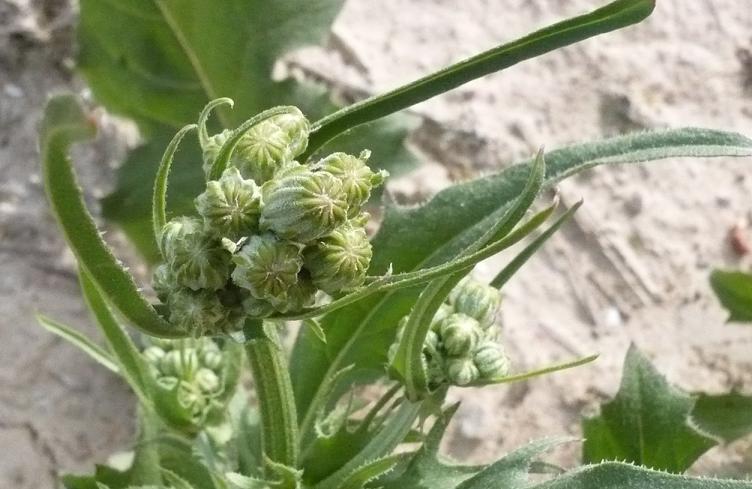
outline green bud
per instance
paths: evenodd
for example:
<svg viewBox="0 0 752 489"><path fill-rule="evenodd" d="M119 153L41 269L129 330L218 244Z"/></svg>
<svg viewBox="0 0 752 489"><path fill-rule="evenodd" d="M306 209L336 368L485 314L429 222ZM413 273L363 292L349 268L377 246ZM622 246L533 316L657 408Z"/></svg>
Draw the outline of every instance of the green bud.
<svg viewBox="0 0 752 489"><path fill-rule="evenodd" d="M182 217L172 220L165 225L161 237L162 249L171 275L177 284L195 290L203 289L216 290L223 288L228 281L230 269L230 253L223 249L219 240L214 239L204 231L199 219Z"/></svg>
<svg viewBox="0 0 752 489"><path fill-rule="evenodd" d="M231 134L233 132L227 129L209 138L207 143L202 146L203 166L202 165L205 175L209 175L212 166L217 157L222 146L227 140Z"/></svg>
<svg viewBox="0 0 752 489"><path fill-rule="evenodd" d="M277 115L254 126L240 139L235 151L235 163L245 177L253 179L256 183L261 184L271 180L282 166L291 161L305 150L307 146L310 125L301 111L294 113Z"/></svg>
<svg viewBox="0 0 752 489"><path fill-rule="evenodd" d="M252 236L240 251L232 257L236 267L232 274L232 279L235 284L248 290L256 299L286 301L288 289L298 281L298 274L301 269L303 262L298 245L277 239L274 235L268 233L263 235Z"/></svg>
<svg viewBox="0 0 752 489"><path fill-rule="evenodd" d="M243 302L243 310L248 317L255 318L263 318L272 315L275 311L274 307L266 300L254 298L251 294Z"/></svg>
<svg viewBox="0 0 752 489"><path fill-rule="evenodd" d="M167 265L168 264L162 264L157 266L153 273L152 282L152 286L159 300L165 303L171 291L175 289L177 286L175 279L171 274Z"/></svg>
<svg viewBox="0 0 752 489"><path fill-rule="evenodd" d="M462 357L457 358L451 358L446 360L446 374L450 383L454 385L463 386L468 384L478 379L479 375L479 372L472 359L473 358Z"/></svg>
<svg viewBox="0 0 752 489"><path fill-rule="evenodd" d="M437 311L432 319L431 326L431 330L438 333L440 330L441 323L450 315L454 313L454 309L450 306L446 304L441 304Z"/></svg>
<svg viewBox="0 0 752 489"><path fill-rule="evenodd" d="M143 351L142 354L145 360L149 363L157 366L165 355L165 351L157 346L150 346Z"/></svg>
<svg viewBox="0 0 752 489"><path fill-rule="evenodd" d="M298 281L289 287L286 293L284 300L273 297L269 299L269 303L273 306L276 311L283 313L288 313L297 312L313 304L315 297L316 289L307 276L302 273L298 275Z"/></svg>
<svg viewBox="0 0 752 489"><path fill-rule="evenodd" d="M495 288L467 278L462 280L452 292L450 296L450 300L456 312L459 312L475 318L485 329L494 323L495 317L501 302L501 293Z"/></svg>
<svg viewBox="0 0 752 489"><path fill-rule="evenodd" d="M372 188L381 185L388 174L385 170L375 173L367 166L366 162L370 156L370 151L365 150L357 157L344 153L335 153L318 162L316 167L334 175L341 181L343 190L346 196L349 217L353 217L359 213L362 206L368 201Z"/></svg>
<svg viewBox="0 0 752 489"><path fill-rule="evenodd" d="M330 294L351 290L359 286L364 282L366 274L372 255L372 248L365 231L362 227L356 227L346 223L338 228L304 251L304 265L309 272L315 286Z"/></svg>
<svg viewBox="0 0 752 489"><path fill-rule="evenodd" d="M199 351L199 358L202 366L206 368L210 369L214 371L218 370L222 366L223 360L223 356L219 348L212 342L211 343L215 347L202 347Z"/></svg>
<svg viewBox="0 0 752 489"><path fill-rule="evenodd" d="M271 230L281 237L303 243L307 243L330 233L347 219L347 205L340 181L327 172L295 171L274 181L263 189L264 201L260 222L262 228Z"/></svg>
<svg viewBox="0 0 752 489"><path fill-rule="evenodd" d="M207 403L206 397L194 386L187 382L180 382L178 389L177 396L178 401L185 409L189 410L194 418L201 416Z"/></svg>
<svg viewBox="0 0 752 489"><path fill-rule="evenodd" d="M190 333L196 337L207 335L218 335L232 331L242 326L228 321L228 311L222 304L216 294L206 291L195 292L184 289L180 289L171 293L168 299L170 314L169 319L171 323L182 330Z"/></svg>
<svg viewBox="0 0 752 489"><path fill-rule="evenodd" d="M176 377L170 376L162 376L156 379L157 384L161 389L169 391L173 390L177 387L180 382Z"/></svg>
<svg viewBox="0 0 752 489"><path fill-rule="evenodd" d="M220 379L212 370L205 368L201 368L195 373L194 381L201 391L205 393L215 393L221 386Z"/></svg>
<svg viewBox="0 0 752 489"><path fill-rule="evenodd" d="M442 364L440 358L432 358L427 360L425 364L426 374L429 385L433 386L437 386L446 382L446 378Z"/></svg>
<svg viewBox="0 0 752 489"><path fill-rule="evenodd" d="M478 346L474 352L473 360L480 373L481 377L486 378L501 377L507 375L509 371L509 362L502 345L492 341L484 341Z"/></svg>
<svg viewBox="0 0 752 489"><path fill-rule="evenodd" d="M165 354L160 361L160 370L163 375L175 377L182 379L192 378L199 367L199 361L198 356L195 350L191 348L175 349Z"/></svg>
<svg viewBox="0 0 752 489"><path fill-rule="evenodd" d="M204 219L205 225L216 235L235 240L251 234L257 230L261 207L261 195L260 190L253 180L243 179L239 171L232 167L227 169L219 180L207 182L207 186L205 192L198 196L195 201L198 212Z"/></svg>
<svg viewBox="0 0 752 489"><path fill-rule="evenodd" d="M482 332L480 325L474 318L460 313L455 313L443 320L440 326L440 333L444 348L448 354L454 356L465 355L473 350L479 342Z"/></svg>

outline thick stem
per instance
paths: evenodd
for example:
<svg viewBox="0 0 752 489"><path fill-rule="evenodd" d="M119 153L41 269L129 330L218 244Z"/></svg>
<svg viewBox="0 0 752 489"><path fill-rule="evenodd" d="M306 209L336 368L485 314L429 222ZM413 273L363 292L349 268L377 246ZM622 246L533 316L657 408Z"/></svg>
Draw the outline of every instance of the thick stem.
<svg viewBox="0 0 752 489"><path fill-rule="evenodd" d="M262 430L262 445L265 456L272 462L292 467L297 467L298 451L298 436L297 417L291 380L287 363L274 325L269 322L257 325L256 332L246 343L246 350L255 384L259 405Z"/></svg>

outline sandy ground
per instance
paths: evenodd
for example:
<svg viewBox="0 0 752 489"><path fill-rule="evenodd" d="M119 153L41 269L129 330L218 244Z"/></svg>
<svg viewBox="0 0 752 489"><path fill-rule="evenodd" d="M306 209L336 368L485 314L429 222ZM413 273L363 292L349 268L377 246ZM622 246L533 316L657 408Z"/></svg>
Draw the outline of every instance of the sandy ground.
<svg viewBox="0 0 752 489"><path fill-rule="evenodd" d="M586 206L506 288L503 318L509 351L519 369L594 352L602 353L594 365L516 386L454 392L462 402L447 450L461 460L488 460L534 437L578 432L580 415L616 390L625 349L632 341L645 350L672 381L690 390L752 389L752 329L723 324L724 315L711 296L706 277L713 265L750 266L730 250L726 234L733 225L750 226L750 160L673 160L645 166L599 169L565 182L559 189L565 205L584 197ZM752 135L752 10L741 0L662 0L652 18L638 27L592 40L472 83L414 108L423 121L410 140L427 163L415 174L390 183L391 193L404 202L420 201L450 183L495 170L545 144L547 148L633 129L690 125L720 128ZM73 273L73 264L47 212L39 179L35 134L41 106L49 91L84 87L70 72L74 13L67 1L0 0L0 294L0 446L7 448L0 457L0 487L51 488L55 471L85 470L114 449L126 447L131 437L132 402L126 390L115 378L36 326L32 315L37 309L90 331ZM326 49L309 49L289 57L288 62L348 93L376 93L547 23L602 3L588 0L466 0L462 5L446 0L380 1L350 0L335 24L334 35ZM100 145L81 153L83 180L93 188L91 203L107 189L122 145ZM750 466L749 446L742 442L706 455L695 468L700 472L733 473ZM554 459L566 463L577 457L576 445L554 454ZM478 269L479 276L492 276L501 260Z"/></svg>

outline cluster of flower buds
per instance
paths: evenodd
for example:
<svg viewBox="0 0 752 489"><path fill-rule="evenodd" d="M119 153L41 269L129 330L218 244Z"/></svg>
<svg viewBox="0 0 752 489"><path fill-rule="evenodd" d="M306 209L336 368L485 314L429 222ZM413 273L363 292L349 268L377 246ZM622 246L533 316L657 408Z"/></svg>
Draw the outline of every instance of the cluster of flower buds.
<svg viewBox="0 0 752 489"><path fill-rule="evenodd" d="M434 387L446 384L464 386L479 380L496 378L506 375L509 370L509 362L500 340L500 330L495 324L495 317L501 303L501 295L497 289L466 277L460 282L434 316L423 347L423 352L429 384ZM389 349L388 355L390 363L396 354L398 345L402 338L407 320L407 315L400 322L396 340Z"/></svg>
<svg viewBox="0 0 752 489"><path fill-rule="evenodd" d="M220 420L225 412L225 406L233 392L238 380L237 366L227 353L222 351L218 345L210 338L174 340L163 340L151 338L149 346L142 352L158 391L155 397L160 412L169 422L182 427L194 427Z"/></svg>
<svg viewBox="0 0 752 489"><path fill-rule="evenodd" d="M194 200L198 217L180 217L169 221L161 232L160 246L165 262L155 270L154 287L159 297L169 307L171 323L195 336L225 334L240 330L246 317L263 318L279 313L295 313L313 305L319 292L334 295L349 292L363 284L372 254L365 228L369 215L362 210L373 188L383 182L386 172L373 172L366 164L371 152L364 151L358 156L337 152L315 162L301 163L295 160L306 149L310 124L299 110L291 108L286 112L271 116L251 127L239 141L227 168L218 180L208 180L205 191ZM199 135L207 176L231 132L226 131L211 137Z"/></svg>

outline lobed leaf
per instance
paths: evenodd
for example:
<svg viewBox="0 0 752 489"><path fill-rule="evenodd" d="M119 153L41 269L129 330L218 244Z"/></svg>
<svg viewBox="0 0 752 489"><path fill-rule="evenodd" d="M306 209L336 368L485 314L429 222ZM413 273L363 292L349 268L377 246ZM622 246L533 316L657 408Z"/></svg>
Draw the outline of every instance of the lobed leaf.
<svg viewBox="0 0 752 489"><path fill-rule="evenodd" d="M752 433L752 396L744 395L737 392L732 392L725 394L714 395L706 394L699 394L691 415L693 422L703 431L721 439L725 442L729 443L746 436Z"/></svg>
<svg viewBox="0 0 752 489"><path fill-rule="evenodd" d="M114 256L102 238L91 216L86 208L67 153L72 143L93 136L94 128L75 98L69 94L51 98L45 110L40 137L40 142L45 189L51 206L66 239L78 261L109 302L136 327L153 336L177 337L183 335L160 317L138 290L132 277Z"/></svg>
<svg viewBox="0 0 752 489"><path fill-rule="evenodd" d="M699 456L717 444L717 441L691 424L689 417L696 401L690 396L671 386L633 345L627 354L620 390L612 401L602 405L600 415L583 419L583 432L586 440L583 446L583 459L587 464L607 460L621 460L681 474L688 469Z"/></svg>
<svg viewBox="0 0 752 489"><path fill-rule="evenodd" d="M743 322L747 323L752 322L752 275L744 272L715 270L711 273L710 282L713 290L723 306L727 309L730 314L728 322Z"/></svg>

